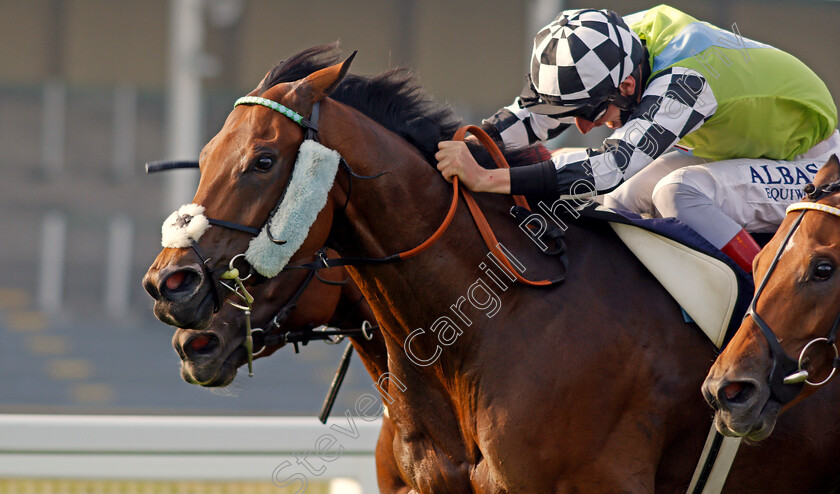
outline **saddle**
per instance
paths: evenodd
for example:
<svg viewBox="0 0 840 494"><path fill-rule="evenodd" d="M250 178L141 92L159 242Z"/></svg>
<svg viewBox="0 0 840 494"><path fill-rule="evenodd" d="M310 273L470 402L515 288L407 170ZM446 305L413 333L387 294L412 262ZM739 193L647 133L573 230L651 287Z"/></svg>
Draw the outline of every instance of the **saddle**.
<svg viewBox="0 0 840 494"><path fill-rule="evenodd" d="M718 348L723 348L735 333L749 306L754 290L752 277L692 229L674 218L645 219L635 213L613 210L601 205L592 205L580 210L581 216L607 222L624 243L671 295L687 314Z"/></svg>

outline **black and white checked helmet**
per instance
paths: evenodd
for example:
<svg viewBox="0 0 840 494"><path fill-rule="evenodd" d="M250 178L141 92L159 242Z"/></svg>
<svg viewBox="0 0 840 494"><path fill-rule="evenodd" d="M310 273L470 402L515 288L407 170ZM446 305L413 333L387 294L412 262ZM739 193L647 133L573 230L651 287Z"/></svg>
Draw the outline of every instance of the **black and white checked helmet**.
<svg viewBox="0 0 840 494"><path fill-rule="evenodd" d="M563 11L535 36L530 71L530 85L542 101L551 105L573 108L600 103L613 95L621 82L630 75L643 59L643 46L639 38L616 12L605 10L584 9Z"/></svg>

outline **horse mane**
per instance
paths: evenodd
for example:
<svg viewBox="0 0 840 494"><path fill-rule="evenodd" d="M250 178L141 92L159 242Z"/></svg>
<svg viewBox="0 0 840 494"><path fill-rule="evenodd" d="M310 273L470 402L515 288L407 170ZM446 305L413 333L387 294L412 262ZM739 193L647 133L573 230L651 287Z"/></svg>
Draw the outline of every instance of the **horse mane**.
<svg viewBox="0 0 840 494"><path fill-rule="evenodd" d="M456 115L450 106L435 101L427 93L414 73L409 68L392 68L378 75L368 77L349 73L333 92L330 97L359 111L400 136L417 148L430 165L435 166L437 162L434 157L439 141L450 140L462 123L462 119ZM316 71L337 64L342 56L338 42L309 48L277 64L266 76L255 91L259 94L280 83L297 81ZM534 163L534 151L530 148L507 150L503 153L511 166ZM481 166L495 167L489 154L470 145L471 151Z"/></svg>

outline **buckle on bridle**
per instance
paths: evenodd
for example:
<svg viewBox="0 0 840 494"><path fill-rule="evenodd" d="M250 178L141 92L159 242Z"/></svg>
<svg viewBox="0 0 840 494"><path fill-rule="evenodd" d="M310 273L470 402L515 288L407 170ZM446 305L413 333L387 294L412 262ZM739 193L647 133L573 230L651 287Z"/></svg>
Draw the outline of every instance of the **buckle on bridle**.
<svg viewBox="0 0 840 494"><path fill-rule="evenodd" d="M798 371L785 377L782 382L785 384L794 384L804 382L813 386L820 386L828 382L834 375L837 370L838 364L840 361L840 353L835 343L827 338L820 337L812 340L801 350L798 362ZM818 383L814 383L808 380L810 376L809 372L802 368L803 360L808 349L811 345L820 342L825 342L831 345L834 350L835 356L833 360L832 370L825 379Z"/></svg>
<svg viewBox="0 0 840 494"><path fill-rule="evenodd" d="M328 258L326 253L323 249L318 251L317 250L316 254L319 258L319 259L325 268L329 268L331 267L328 262Z"/></svg>

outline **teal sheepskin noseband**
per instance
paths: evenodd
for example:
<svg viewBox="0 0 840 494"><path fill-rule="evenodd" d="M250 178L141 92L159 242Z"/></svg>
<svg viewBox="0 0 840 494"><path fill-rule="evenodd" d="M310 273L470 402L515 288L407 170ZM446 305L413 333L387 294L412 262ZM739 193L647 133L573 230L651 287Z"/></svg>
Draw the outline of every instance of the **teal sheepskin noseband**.
<svg viewBox="0 0 840 494"><path fill-rule="evenodd" d="M317 217L326 204L328 194L332 187L337 173L340 157L338 152L327 148L313 140L305 140L300 147L293 172L285 194L273 215L269 219L258 236L251 241L245 257L258 273L269 278L276 276L286 265L294 253L301 247ZM285 241L281 246L271 241L266 232L269 228L273 238Z"/></svg>

